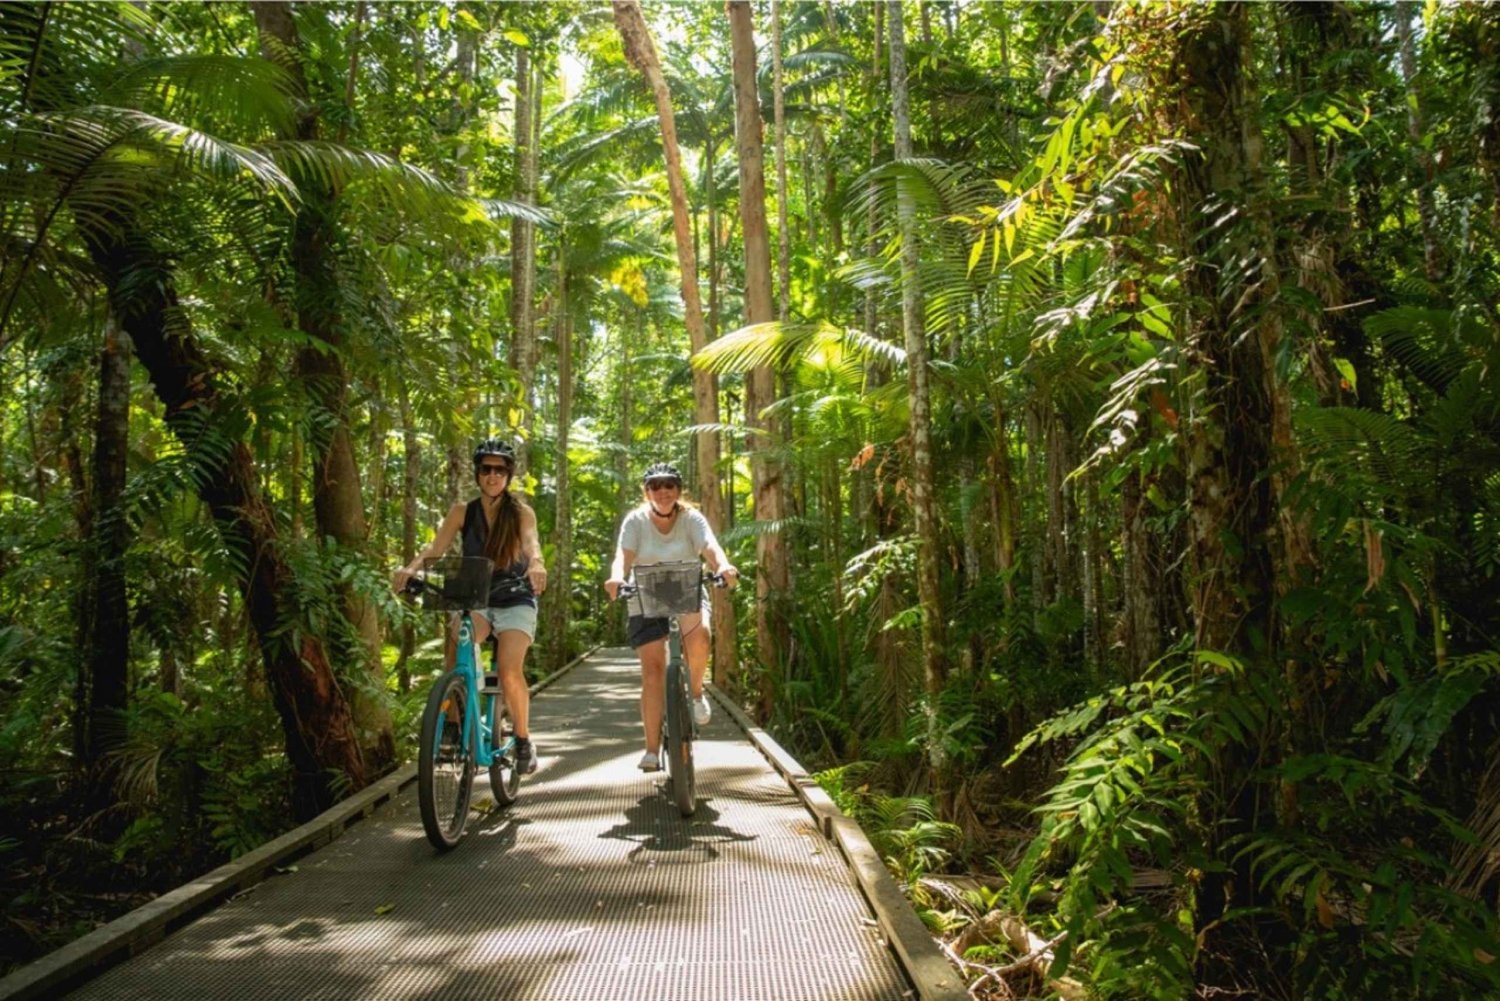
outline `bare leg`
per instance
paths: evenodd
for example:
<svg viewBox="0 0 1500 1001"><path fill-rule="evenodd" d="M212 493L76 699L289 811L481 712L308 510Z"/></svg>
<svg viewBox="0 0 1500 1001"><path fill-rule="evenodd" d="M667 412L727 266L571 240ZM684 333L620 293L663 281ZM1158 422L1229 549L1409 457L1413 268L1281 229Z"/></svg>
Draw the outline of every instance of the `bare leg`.
<svg viewBox="0 0 1500 1001"><path fill-rule="evenodd" d="M656 755L660 750L660 737L664 707L663 703L664 681L666 661L666 640L650 642L636 649L642 668L641 715L645 734L645 750Z"/></svg>
<svg viewBox="0 0 1500 1001"><path fill-rule="evenodd" d="M532 640L522 630L508 630L500 631L497 636L498 655L497 659L500 682L506 705L518 738L529 738L529 694L524 675L524 659ZM476 642L482 644L491 632L490 622L482 617L475 617Z"/></svg>
<svg viewBox="0 0 1500 1001"><path fill-rule="evenodd" d="M690 671L691 693L695 699L702 694L704 680L710 656L710 633L704 626L700 612L680 616L678 620L681 633L684 655Z"/></svg>

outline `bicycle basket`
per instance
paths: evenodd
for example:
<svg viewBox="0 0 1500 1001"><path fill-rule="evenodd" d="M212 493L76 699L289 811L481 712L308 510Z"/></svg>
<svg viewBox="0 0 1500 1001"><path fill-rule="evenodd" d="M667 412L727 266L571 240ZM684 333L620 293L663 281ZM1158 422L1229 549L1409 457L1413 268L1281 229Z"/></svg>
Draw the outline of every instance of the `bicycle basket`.
<svg viewBox="0 0 1500 1001"><path fill-rule="evenodd" d="M634 581L638 586L644 617L655 618L698 612L701 606L701 568L697 562L668 562L659 564L637 565L633 568Z"/></svg>
<svg viewBox="0 0 1500 1001"><path fill-rule="evenodd" d="M439 557L424 560L423 569L428 586L422 591L422 607L428 610L458 611L487 607L494 564L486 557Z"/></svg>

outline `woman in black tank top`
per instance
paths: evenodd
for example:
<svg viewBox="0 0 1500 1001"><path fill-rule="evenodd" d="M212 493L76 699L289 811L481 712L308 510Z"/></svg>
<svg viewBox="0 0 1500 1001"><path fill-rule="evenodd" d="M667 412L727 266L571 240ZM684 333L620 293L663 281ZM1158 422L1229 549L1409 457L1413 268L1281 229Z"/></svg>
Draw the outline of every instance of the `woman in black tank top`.
<svg viewBox="0 0 1500 1001"><path fill-rule="evenodd" d="M476 643L495 635L501 687L515 726L519 772L526 774L536 769L536 753L529 734L529 696L524 676L524 660L535 634L537 596L545 590L547 582L534 511L510 490L515 462L515 451L504 442L489 438L475 448L472 464L480 495L467 503L456 503L446 515L431 544L394 576L398 591L426 559L445 554L456 539L461 539L463 556L487 556L494 564L490 606L472 615ZM515 587L521 578L530 584L530 594ZM450 667L454 656L450 647L447 659Z"/></svg>

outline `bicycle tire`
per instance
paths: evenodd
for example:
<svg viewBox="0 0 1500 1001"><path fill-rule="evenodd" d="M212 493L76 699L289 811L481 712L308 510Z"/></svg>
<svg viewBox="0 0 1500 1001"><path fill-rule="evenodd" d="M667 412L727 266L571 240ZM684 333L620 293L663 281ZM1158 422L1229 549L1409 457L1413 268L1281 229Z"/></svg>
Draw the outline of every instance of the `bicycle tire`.
<svg viewBox="0 0 1500 1001"><path fill-rule="evenodd" d="M520 773L517 767L514 741L507 743L511 739L509 710L501 694L493 695L495 710L494 724L490 730L490 748L492 756L489 772L492 795L498 808L503 808L515 802L519 791Z"/></svg>
<svg viewBox="0 0 1500 1001"><path fill-rule="evenodd" d="M683 817L690 817L696 810L691 708L685 668L680 659L669 663L666 680L667 704L666 708L668 739L666 746L670 783L675 804Z"/></svg>
<svg viewBox="0 0 1500 1001"><path fill-rule="evenodd" d="M441 850L451 849L458 843L467 824L475 765L474 755L468 739L469 728L467 690L464 677L458 671L450 671L438 679L431 692L423 715L418 760L418 799L424 830L430 842Z"/></svg>

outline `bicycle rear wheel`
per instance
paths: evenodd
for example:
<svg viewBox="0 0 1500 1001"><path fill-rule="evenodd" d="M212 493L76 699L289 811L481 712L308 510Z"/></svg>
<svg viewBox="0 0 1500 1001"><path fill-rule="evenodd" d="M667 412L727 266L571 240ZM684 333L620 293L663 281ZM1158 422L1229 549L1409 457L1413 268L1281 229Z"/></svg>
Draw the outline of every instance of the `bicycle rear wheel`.
<svg viewBox="0 0 1500 1001"><path fill-rule="evenodd" d="M496 694L494 698L494 724L490 731L490 745L492 756L489 772L492 793L497 807L505 807L514 802L518 795L520 776L516 761L516 751L510 714L502 695Z"/></svg>
<svg viewBox="0 0 1500 1001"><path fill-rule="evenodd" d="M682 817L690 817L696 810L694 764L692 743L693 725L686 669L680 659L675 659L667 666L666 695L667 742L664 748L667 754L667 764L674 801Z"/></svg>
<svg viewBox="0 0 1500 1001"><path fill-rule="evenodd" d="M467 691L464 677L456 671L450 671L439 679L432 690L423 714L418 763L418 797L423 826L428 838L435 847L446 850L457 844L466 826L475 767L474 756L468 738L469 729Z"/></svg>

